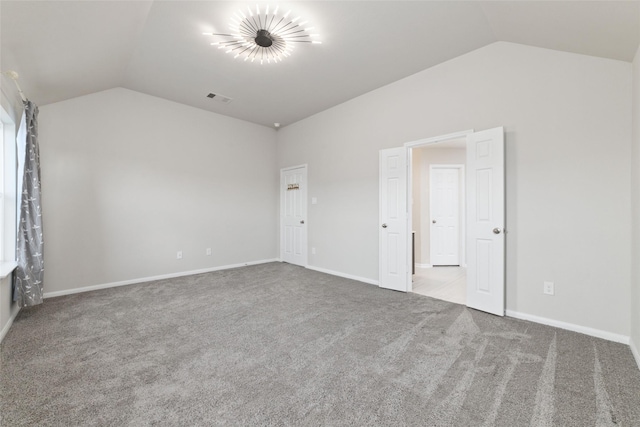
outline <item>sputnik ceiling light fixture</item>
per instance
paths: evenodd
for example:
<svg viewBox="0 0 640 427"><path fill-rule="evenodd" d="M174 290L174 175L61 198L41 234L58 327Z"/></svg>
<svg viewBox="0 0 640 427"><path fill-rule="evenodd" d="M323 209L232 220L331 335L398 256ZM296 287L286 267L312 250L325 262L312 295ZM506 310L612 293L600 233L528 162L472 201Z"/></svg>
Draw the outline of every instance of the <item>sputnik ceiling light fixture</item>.
<svg viewBox="0 0 640 427"><path fill-rule="evenodd" d="M265 63L278 62L291 55L294 45L298 43L308 43L319 44L318 35L309 33L314 27L308 27L306 21L299 22L300 17L289 19L290 11L282 15L278 15L279 6L272 10L267 6L261 10L258 4L254 10L247 6L247 14L242 9L232 17L230 24L231 34L203 33L203 35L230 38L227 40L210 43L233 55L234 59L242 56L247 61Z"/></svg>

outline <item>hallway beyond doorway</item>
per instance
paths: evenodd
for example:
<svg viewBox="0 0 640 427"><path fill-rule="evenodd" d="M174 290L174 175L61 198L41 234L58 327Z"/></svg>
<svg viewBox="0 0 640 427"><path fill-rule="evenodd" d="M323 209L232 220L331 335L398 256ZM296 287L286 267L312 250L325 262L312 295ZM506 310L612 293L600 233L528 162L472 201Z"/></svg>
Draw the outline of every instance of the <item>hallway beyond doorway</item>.
<svg viewBox="0 0 640 427"><path fill-rule="evenodd" d="M421 268L416 266L416 272L413 281L413 292L423 295L455 303L465 305L466 303L466 268L460 267L441 267Z"/></svg>

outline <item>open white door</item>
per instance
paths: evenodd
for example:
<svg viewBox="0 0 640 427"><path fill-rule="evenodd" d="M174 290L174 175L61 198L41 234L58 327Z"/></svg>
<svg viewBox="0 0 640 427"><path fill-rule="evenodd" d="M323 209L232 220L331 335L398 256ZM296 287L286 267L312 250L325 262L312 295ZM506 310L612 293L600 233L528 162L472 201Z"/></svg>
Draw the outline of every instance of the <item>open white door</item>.
<svg viewBox="0 0 640 427"><path fill-rule="evenodd" d="M467 136L467 264L467 306L476 309L504 317L505 303L505 229L504 132L503 127L472 133Z"/></svg>
<svg viewBox="0 0 640 427"><path fill-rule="evenodd" d="M408 275L409 271L408 265L410 257L408 251L407 196L407 149L403 147L380 150L379 165L380 169L379 176L380 181L379 214L379 286L385 288L407 292Z"/></svg>
<svg viewBox="0 0 640 427"><path fill-rule="evenodd" d="M280 245L281 253L281 261L306 267L307 263L307 225L305 224L307 207L307 166L298 166L300 167L281 169L281 241Z"/></svg>

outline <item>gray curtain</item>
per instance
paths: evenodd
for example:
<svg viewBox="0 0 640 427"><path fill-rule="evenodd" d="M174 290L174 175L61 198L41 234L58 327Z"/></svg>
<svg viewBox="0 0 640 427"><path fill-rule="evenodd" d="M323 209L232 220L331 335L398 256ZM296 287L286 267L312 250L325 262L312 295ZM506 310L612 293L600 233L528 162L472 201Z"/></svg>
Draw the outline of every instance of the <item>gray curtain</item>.
<svg viewBox="0 0 640 427"><path fill-rule="evenodd" d="M14 299L20 307L27 307L42 303L43 297L43 274L44 270L43 247L40 168L37 119L38 113L38 107L28 100L23 103L25 107L23 124L25 128L24 170L21 189L19 189L20 205L16 250L18 266L14 272Z"/></svg>

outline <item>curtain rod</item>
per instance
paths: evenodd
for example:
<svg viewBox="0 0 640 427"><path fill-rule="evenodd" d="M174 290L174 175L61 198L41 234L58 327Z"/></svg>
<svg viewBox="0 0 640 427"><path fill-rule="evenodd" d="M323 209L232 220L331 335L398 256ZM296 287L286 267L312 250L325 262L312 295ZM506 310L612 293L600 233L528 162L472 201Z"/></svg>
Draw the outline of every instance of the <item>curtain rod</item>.
<svg viewBox="0 0 640 427"><path fill-rule="evenodd" d="M19 74L16 72L12 70L6 70L8 71L3 71L2 74L13 80L20 95L23 101L26 102L27 100L26 96L25 96L20 87L18 82Z"/></svg>

